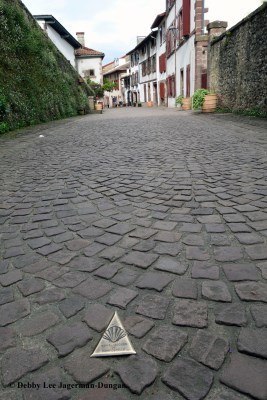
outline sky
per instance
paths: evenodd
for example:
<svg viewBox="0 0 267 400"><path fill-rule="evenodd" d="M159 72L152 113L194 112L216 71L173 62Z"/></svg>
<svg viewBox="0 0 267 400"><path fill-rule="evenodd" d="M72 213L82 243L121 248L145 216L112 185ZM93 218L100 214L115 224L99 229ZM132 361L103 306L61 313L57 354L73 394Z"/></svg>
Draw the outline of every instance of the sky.
<svg viewBox="0 0 267 400"><path fill-rule="evenodd" d="M150 28L157 14L162 13L165 9L165 0L103 0L99 1L93 0L22 0L32 14L44 14L53 15L75 38L78 31L85 31L85 46L105 53L104 64L114 60L114 58L119 57L123 55L136 46L136 36L145 36L150 33ZM232 26L262 4L262 0L205 0L205 6L209 8L209 11L204 18L211 21L218 20L228 21L228 27Z"/></svg>

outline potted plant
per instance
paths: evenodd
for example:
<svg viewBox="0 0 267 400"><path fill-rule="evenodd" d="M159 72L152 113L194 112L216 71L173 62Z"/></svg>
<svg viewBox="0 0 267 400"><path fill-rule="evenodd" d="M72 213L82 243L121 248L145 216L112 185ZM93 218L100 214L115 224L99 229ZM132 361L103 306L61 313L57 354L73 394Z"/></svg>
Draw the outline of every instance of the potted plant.
<svg viewBox="0 0 267 400"><path fill-rule="evenodd" d="M182 98L182 110L186 111L191 109L191 97L186 97L188 98Z"/></svg>
<svg viewBox="0 0 267 400"><path fill-rule="evenodd" d="M197 89L192 98L192 105L194 110L199 110L203 112L214 112L217 106L217 95L213 93L211 93L206 89Z"/></svg>
<svg viewBox="0 0 267 400"><path fill-rule="evenodd" d="M175 101L176 106L178 110L180 110L183 104L183 96L181 95L177 97Z"/></svg>
<svg viewBox="0 0 267 400"><path fill-rule="evenodd" d="M84 107L80 106L79 108L78 106L78 114L80 115L84 115L85 114L85 110Z"/></svg>
<svg viewBox="0 0 267 400"><path fill-rule="evenodd" d="M138 107L142 107L142 103L140 102L138 102Z"/></svg>

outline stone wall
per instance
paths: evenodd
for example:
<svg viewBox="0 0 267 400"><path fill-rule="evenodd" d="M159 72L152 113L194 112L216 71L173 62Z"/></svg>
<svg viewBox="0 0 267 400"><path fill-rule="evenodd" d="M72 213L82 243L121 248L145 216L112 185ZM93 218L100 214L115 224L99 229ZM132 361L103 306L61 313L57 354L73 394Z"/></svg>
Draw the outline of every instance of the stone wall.
<svg viewBox="0 0 267 400"><path fill-rule="evenodd" d="M208 80L209 88L219 94L219 106L223 108L227 108L233 111L244 111L254 115L267 115L267 3L264 4L236 25L220 36L212 40L209 47L209 76Z"/></svg>

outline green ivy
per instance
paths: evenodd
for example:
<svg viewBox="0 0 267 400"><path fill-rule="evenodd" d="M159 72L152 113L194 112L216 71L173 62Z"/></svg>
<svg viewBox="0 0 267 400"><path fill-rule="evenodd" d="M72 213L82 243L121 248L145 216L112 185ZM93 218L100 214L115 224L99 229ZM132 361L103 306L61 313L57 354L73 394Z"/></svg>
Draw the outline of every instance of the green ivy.
<svg viewBox="0 0 267 400"><path fill-rule="evenodd" d="M32 16L28 13L19 0L0 0L0 52L1 56L0 71L0 133L26 126L61 118L77 115L79 108L88 108L87 97L90 93L90 89L85 85L79 86L77 72L62 55L40 28Z"/></svg>

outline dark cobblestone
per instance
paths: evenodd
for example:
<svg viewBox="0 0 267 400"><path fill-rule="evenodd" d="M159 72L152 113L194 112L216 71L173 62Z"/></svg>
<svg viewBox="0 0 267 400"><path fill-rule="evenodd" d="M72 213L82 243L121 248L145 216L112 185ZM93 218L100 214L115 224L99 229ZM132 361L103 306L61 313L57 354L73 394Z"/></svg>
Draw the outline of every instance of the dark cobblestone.
<svg viewBox="0 0 267 400"><path fill-rule="evenodd" d="M2 305L0 308L0 326L5 326L10 324L30 314L30 303L26 300L18 300L16 301Z"/></svg>
<svg viewBox="0 0 267 400"><path fill-rule="evenodd" d="M211 367L213 369L218 370L223 363L227 353L229 349L229 344L224 338L217 336L205 331L199 330L193 339L192 343L190 347L190 355L196 360L207 366Z"/></svg>
<svg viewBox="0 0 267 400"><path fill-rule="evenodd" d="M0 238L3 244L0 259L0 323L2 327L1 358L17 346L34 347L49 354L50 360L40 373L26 371L22 382L73 382L74 373L69 375L63 367L72 357L58 358L56 350L44 339L58 332L58 341L66 339L66 346L86 332L90 337L78 352L74 345L73 349L87 365L96 365L96 359L90 359L90 355L116 309L128 333L133 336L133 345L138 355L147 341L164 326L167 332L187 332L188 341L170 363L157 360L152 354L146 358L158 363L158 378L155 382L140 384L139 379L148 374L149 367L143 375L140 361L133 372L131 387L142 399L161 400L203 399L208 400L237 400L260 397L262 369L256 362L266 362L262 338L267 326L266 311L267 254L266 149L265 121L229 115L197 115L167 109L142 107L105 110L104 114L61 121L0 136ZM14 387L2 390L5 400L60 400L72 398L76 400L133 400L136 396L127 389L75 389L44 388L37 391ZM240 361L231 374L231 389L219 382L224 354L215 338L221 338L230 343L230 353L224 361L226 370L231 358L237 350ZM160 347L152 340L149 349L167 359L167 347L172 343L159 338ZM130 358L115 357L105 359L106 366L116 369L124 363L131 367ZM120 378L110 372L96 380L110 384L121 383ZM174 373L169 386L162 383L162 377L170 367ZM90 371L78 366L77 373L80 377ZM211 371L214 367L214 384L211 388ZM38 138L41 131L45 135L44 141ZM182 360L178 369L174 365Z"/></svg>
<svg viewBox="0 0 267 400"><path fill-rule="evenodd" d="M5 274L0 275L0 284L3 286L9 286L17 282L22 280L23 276L21 271L17 270L13 270L9 272L8 272Z"/></svg>
<svg viewBox="0 0 267 400"><path fill-rule="evenodd" d="M227 286L224 282L220 281L211 281L207 282L203 282L202 287L202 294L203 298L216 301L229 302L231 302L232 298Z"/></svg>
<svg viewBox="0 0 267 400"><path fill-rule="evenodd" d="M211 386L213 382L213 375L211 371L207 368L190 359L180 358L173 363L166 371L162 379L165 384L181 393L186 399L191 400L200 400L204 398L209 391Z"/></svg>
<svg viewBox="0 0 267 400"><path fill-rule="evenodd" d="M8 349L16 346L16 336L17 338L16 332L12 329L8 327L3 327L5 328L0 328L0 352L3 352Z"/></svg>
<svg viewBox="0 0 267 400"><path fill-rule="evenodd" d="M124 321L124 326L127 332L134 336L138 338L142 338L144 336L154 327L154 323L151 321L142 317L138 316L132 316L127 318Z"/></svg>
<svg viewBox="0 0 267 400"><path fill-rule="evenodd" d="M158 373L157 363L152 359L147 357L141 356L132 356L128 358L130 359L121 363L115 370L122 380L125 385L135 394L141 394L145 388L153 383Z"/></svg>
<svg viewBox="0 0 267 400"><path fill-rule="evenodd" d="M29 372L36 370L46 364L49 360L48 356L44 352L39 349L31 349L27 350L20 348L15 348L10 350L3 356L2 361L2 367L3 385L6 386L16 381L25 375Z"/></svg>
<svg viewBox="0 0 267 400"><path fill-rule="evenodd" d="M59 357L64 356L70 353L75 349L79 347L83 347L88 341L92 339L92 336L86 324L82 323L74 323L71 325L66 325L59 328L53 333L47 337L47 341L53 345L57 349Z"/></svg>
<svg viewBox="0 0 267 400"><path fill-rule="evenodd" d="M220 380L226 385L230 387L243 393L248 394L257 399L262 400L266 400L267 390L267 382L266 378L267 372L267 364L262 360L247 356L235 353L231 355L230 364L225 367L221 376Z"/></svg>
<svg viewBox="0 0 267 400"><path fill-rule="evenodd" d="M154 272L149 272L145 273L139 278L135 284L138 288L145 289L153 289L160 292L173 280L173 278L166 274Z"/></svg>
<svg viewBox="0 0 267 400"><path fill-rule="evenodd" d="M215 313L215 319L216 323L221 324L229 325L244 326L247 324L247 318L244 306L240 304L232 304L230 305L223 305L216 308Z"/></svg>
<svg viewBox="0 0 267 400"><path fill-rule="evenodd" d="M67 372L71 375L76 382L85 384L93 381L103 376L109 371L109 367L102 361L95 359L90 359L90 352L77 350L74 354L72 354L68 361L64 363L64 367Z"/></svg>
<svg viewBox="0 0 267 400"><path fill-rule="evenodd" d="M160 320L164 319L166 314L169 303L169 299L166 298L161 296L155 295L146 295L141 301L140 299L136 312L145 316L156 319L160 319Z"/></svg>
<svg viewBox="0 0 267 400"><path fill-rule="evenodd" d="M18 333L19 333L24 336L32 336L37 335L43 332L53 326L56 325L59 320L59 317L55 314L49 311L44 313L43 313L26 320L20 326Z"/></svg>
<svg viewBox="0 0 267 400"><path fill-rule="evenodd" d="M85 304L84 300L81 298L77 296L72 296L74 297L70 297L64 300L59 303L59 308L60 310L66 318L69 318L75 315L81 310L84 308Z"/></svg>
<svg viewBox="0 0 267 400"><path fill-rule="evenodd" d="M119 288L114 291L111 295L108 300L108 304L124 309L126 309L127 305L135 298L138 296L138 292L135 291L127 288Z"/></svg>
<svg viewBox="0 0 267 400"><path fill-rule="evenodd" d="M173 314L172 323L175 325L195 327L200 328L205 328L208 324L208 311L206 303L202 302L198 302L193 300L188 300L180 299L175 302L173 310Z"/></svg>
<svg viewBox="0 0 267 400"><path fill-rule="evenodd" d="M147 340L142 347L145 352L153 356L158 359L166 362L170 362L181 349L187 341L187 334L183 332L179 332L175 327L170 327L165 325L160 327L152 332L149 336Z"/></svg>
<svg viewBox="0 0 267 400"><path fill-rule="evenodd" d="M255 357L267 358L267 329L256 329L242 328L238 338L237 345L239 351L247 354L257 356Z"/></svg>

